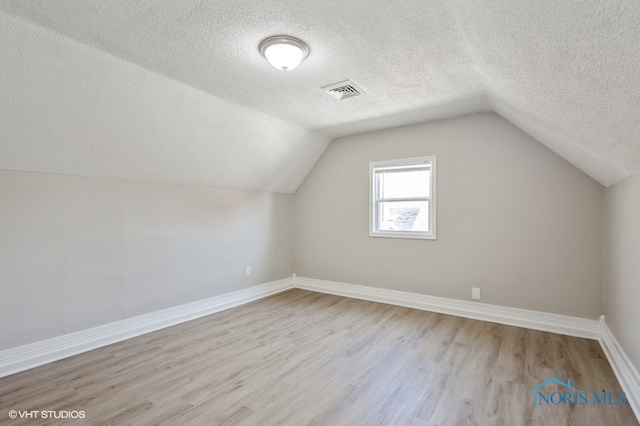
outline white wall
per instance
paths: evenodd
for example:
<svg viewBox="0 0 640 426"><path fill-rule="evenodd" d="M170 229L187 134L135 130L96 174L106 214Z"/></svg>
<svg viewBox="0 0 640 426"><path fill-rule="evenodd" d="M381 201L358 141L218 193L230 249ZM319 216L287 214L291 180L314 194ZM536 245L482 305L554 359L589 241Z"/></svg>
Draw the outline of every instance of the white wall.
<svg viewBox="0 0 640 426"><path fill-rule="evenodd" d="M146 181L254 189L293 193L328 143L329 139L282 120L214 96L183 83L155 73L31 23L0 13L0 169L19 170Z"/></svg>
<svg viewBox="0 0 640 426"><path fill-rule="evenodd" d="M460 118L345 137L332 142L295 194L295 272L301 276L469 300L472 286L482 288L482 302L597 319L602 309L604 187L495 114L483 113ZM411 157L437 155L438 200L437 241L378 238L368 237L368 162Z"/></svg>
<svg viewBox="0 0 640 426"><path fill-rule="evenodd" d="M0 350L9 348L201 299L290 276L292 272L292 195L253 191L196 186L142 183L127 181L0 170ZM253 276L246 278L244 268L252 265Z"/></svg>
<svg viewBox="0 0 640 426"><path fill-rule="evenodd" d="M606 189L606 258L605 315L607 324L629 358L636 368L640 368L640 333L637 328L640 322L640 175L634 175Z"/></svg>

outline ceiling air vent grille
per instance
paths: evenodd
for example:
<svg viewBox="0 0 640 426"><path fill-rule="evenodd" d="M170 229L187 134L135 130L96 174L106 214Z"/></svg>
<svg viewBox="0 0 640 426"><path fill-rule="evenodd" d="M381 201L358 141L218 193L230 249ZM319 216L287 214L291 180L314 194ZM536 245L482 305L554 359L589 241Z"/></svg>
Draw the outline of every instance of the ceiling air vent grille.
<svg viewBox="0 0 640 426"><path fill-rule="evenodd" d="M363 90L350 80L342 82L323 87L322 89L333 96L339 100L343 100L361 95L365 92Z"/></svg>

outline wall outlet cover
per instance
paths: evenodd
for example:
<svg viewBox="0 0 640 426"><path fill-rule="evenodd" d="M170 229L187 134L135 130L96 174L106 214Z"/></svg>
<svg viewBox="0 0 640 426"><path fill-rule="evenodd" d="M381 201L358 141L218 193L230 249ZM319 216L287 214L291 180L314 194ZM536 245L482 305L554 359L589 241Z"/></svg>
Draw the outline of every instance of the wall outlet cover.
<svg viewBox="0 0 640 426"><path fill-rule="evenodd" d="M472 299L476 300L480 300L481 298L481 292L480 288L472 288Z"/></svg>

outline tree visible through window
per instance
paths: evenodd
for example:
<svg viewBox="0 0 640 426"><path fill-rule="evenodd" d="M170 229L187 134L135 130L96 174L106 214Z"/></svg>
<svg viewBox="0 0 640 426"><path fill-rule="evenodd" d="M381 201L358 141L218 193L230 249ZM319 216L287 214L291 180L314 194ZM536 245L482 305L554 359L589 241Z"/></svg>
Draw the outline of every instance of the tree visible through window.
<svg viewBox="0 0 640 426"><path fill-rule="evenodd" d="M370 163L370 180L371 184L370 209L370 236L405 238L418 238L435 239L435 156L376 162Z"/></svg>

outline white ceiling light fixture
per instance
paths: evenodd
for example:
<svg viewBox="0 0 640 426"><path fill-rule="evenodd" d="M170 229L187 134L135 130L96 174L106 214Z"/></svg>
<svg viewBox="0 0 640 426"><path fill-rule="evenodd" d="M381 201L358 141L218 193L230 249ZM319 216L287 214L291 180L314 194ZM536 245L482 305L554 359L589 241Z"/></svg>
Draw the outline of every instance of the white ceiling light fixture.
<svg viewBox="0 0 640 426"><path fill-rule="evenodd" d="M309 50L306 44L302 41L296 38L288 36L274 36L266 39L261 42L259 46L260 53L276 68L285 71L291 70L297 67L309 54Z"/></svg>

